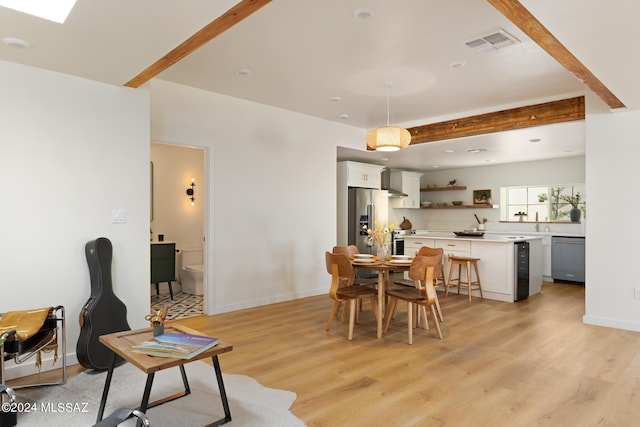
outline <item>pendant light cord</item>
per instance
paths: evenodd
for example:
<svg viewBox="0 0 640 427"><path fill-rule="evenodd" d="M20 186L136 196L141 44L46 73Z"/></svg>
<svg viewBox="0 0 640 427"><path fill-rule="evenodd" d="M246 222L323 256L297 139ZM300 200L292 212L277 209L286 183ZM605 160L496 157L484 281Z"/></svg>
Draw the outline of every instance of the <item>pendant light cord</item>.
<svg viewBox="0 0 640 427"><path fill-rule="evenodd" d="M385 86L387 94L387 127L391 126L390 125L390 89L392 85L392 82L388 81L386 83L385 81Z"/></svg>

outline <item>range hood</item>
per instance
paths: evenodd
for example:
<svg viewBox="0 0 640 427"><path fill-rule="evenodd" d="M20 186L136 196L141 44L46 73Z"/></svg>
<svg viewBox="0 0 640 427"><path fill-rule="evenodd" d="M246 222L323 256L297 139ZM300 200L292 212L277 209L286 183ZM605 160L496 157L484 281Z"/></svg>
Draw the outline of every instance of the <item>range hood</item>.
<svg viewBox="0 0 640 427"><path fill-rule="evenodd" d="M385 169L381 175L381 189L388 191L390 197L407 197L408 195L399 190L391 188L390 182L391 180L391 173L390 169Z"/></svg>

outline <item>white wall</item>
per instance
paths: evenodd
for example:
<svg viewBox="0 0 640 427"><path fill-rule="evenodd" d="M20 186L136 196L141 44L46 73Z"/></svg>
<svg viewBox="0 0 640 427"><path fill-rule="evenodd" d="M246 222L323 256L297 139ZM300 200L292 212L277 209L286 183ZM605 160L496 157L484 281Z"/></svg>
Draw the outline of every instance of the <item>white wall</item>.
<svg viewBox="0 0 640 427"><path fill-rule="evenodd" d="M640 111L609 114L587 114L586 163L587 187L589 200L586 257L586 274L587 286L585 323L640 331L640 300L634 298L634 288L640 288L638 277L638 257L636 225L640 208L640 199L635 196L635 190L640 180L638 161L640 157Z"/></svg>
<svg viewBox="0 0 640 427"><path fill-rule="evenodd" d="M153 241L158 241L158 234L163 234L165 241L175 241L178 248L190 248L201 247L203 235L203 221L204 207L207 201L207 184L204 178L204 150L198 148L180 147L166 144L151 143L151 158L154 168L154 213L150 228L153 232ZM191 201L185 192L190 186L191 178L195 179L195 204L191 207Z"/></svg>
<svg viewBox="0 0 640 427"><path fill-rule="evenodd" d="M466 206L473 203L473 190L491 189L493 205L500 204L500 187L511 186L552 185L575 183L585 183L585 156L539 161L466 168L433 172L426 170L421 178L421 187L426 188L428 184L442 187L455 178L459 186L466 186L466 190L427 192L421 192L421 200L450 203L454 200L461 200ZM500 209L390 209L390 222L397 220L399 224L404 216L410 220L414 229L449 231L468 229L477 225L474 214L489 221L486 226L487 231L534 231L534 224L530 223L521 224L507 223L500 223ZM558 232L584 234L588 219L582 218L582 224L546 224L540 226L541 231L548 225L551 232ZM587 188L587 199L591 199Z"/></svg>
<svg viewBox="0 0 640 427"><path fill-rule="evenodd" d="M0 256L2 268L2 300L0 312L63 304L66 308L68 337L67 348L73 362L79 330L78 314L90 295L90 278L84 250L86 243L99 237L108 237L113 245L112 279L114 291L128 305L128 322L133 327L143 326L149 309L149 251L148 247L149 197L149 168L148 91L115 87L65 75L0 61L0 198L2 205L0 212ZM127 224L111 224L112 209L127 210ZM7 363L8 376L21 375L13 363ZM42 369L51 369L51 362L45 361Z"/></svg>
<svg viewBox="0 0 640 427"><path fill-rule="evenodd" d="M207 309L209 313L223 312L327 292L328 279L323 260L323 252L335 244L336 217L336 146L362 146L366 131L344 125L159 80L152 80L151 85L151 127L154 140L173 143L209 147L207 160L211 174L206 180L210 190L206 216L209 247L206 264L208 286Z"/></svg>

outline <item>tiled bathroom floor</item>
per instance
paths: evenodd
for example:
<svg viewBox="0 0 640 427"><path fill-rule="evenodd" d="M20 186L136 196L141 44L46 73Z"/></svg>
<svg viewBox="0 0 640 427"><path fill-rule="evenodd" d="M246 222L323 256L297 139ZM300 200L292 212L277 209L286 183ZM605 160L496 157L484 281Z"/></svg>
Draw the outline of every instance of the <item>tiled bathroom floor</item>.
<svg viewBox="0 0 640 427"><path fill-rule="evenodd" d="M169 312L167 318L169 320L196 316L203 314L203 297L180 292L174 292L174 300L171 300L169 294L151 295L151 312L156 312L164 307L165 304L169 304Z"/></svg>

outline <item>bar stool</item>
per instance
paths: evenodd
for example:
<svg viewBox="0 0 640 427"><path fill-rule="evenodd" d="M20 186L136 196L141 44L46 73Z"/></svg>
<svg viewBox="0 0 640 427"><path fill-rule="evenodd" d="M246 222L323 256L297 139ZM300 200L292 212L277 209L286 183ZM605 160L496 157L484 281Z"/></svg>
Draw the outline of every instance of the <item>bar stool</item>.
<svg viewBox="0 0 640 427"><path fill-rule="evenodd" d="M450 270L448 282L445 287L445 298L447 298L449 287L453 285L456 285L458 289L458 294L460 294L460 289L461 285L467 285L469 302L471 299L472 290L476 289L479 290L481 299L483 298L479 273L477 263L481 259L477 258L456 256L449 256L450 266ZM466 269L467 280L462 282L461 277L462 269L463 265ZM475 271L475 281L471 281L471 266ZM454 271L457 266L457 279L454 275Z"/></svg>

